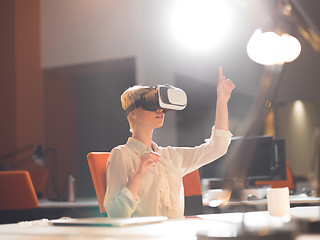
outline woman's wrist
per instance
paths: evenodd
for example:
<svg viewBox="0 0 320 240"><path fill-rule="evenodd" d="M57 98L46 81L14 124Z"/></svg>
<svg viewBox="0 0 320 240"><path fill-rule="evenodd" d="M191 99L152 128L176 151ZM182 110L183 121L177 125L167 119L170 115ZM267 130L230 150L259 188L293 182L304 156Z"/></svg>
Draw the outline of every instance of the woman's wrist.
<svg viewBox="0 0 320 240"><path fill-rule="evenodd" d="M141 177L142 175L136 172L134 172L126 186L131 192L134 197L135 201L137 198L138 190L140 186Z"/></svg>
<svg viewBox="0 0 320 240"><path fill-rule="evenodd" d="M228 102L228 99L224 99L220 97L217 98L217 104L216 102L217 106L227 106Z"/></svg>
<svg viewBox="0 0 320 240"><path fill-rule="evenodd" d="M224 101L221 99L217 99L216 112L215 126L217 129L226 130L226 131L229 130L228 121L228 101Z"/></svg>
<svg viewBox="0 0 320 240"><path fill-rule="evenodd" d="M143 174L139 171L135 171L132 175L130 179L130 181L137 182L140 184L140 181Z"/></svg>

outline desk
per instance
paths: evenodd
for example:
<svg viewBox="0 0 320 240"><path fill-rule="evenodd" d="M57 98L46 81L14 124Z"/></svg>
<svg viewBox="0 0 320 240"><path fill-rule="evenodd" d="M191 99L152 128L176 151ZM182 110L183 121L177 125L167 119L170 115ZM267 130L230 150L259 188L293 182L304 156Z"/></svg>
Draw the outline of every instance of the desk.
<svg viewBox="0 0 320 240"><path fill-rule="evenodd" d="M44 200L40 200L39 203L39 210L46 214L41 218L48 218L50 219L64 217L81 218L92 217L96 217L101 216L97 200L96 198L79 198L72 202L59 202Z"/></svg>
<svg viewBox="0 0 320 240"><path fill-rule="evenodd" d="M261 229L267 227L282 228L287 223L281 218L272 217L265 211L256 211L258 212L238 213L210 214L206 215L200 215L196 218L192 218L170 219L164 222L153 224L125 227L88 227L54 226L48 221L43 220L13 224L0 225L0 240L25 240L29 239L38 240L46 239L53 240L68 239L72 240L91 239L102 239L107 240L128 239L132 240L139 239L173 239L196 240L198 232L213 229L224 233L234 231L243 222L247 229ZM314 217L319 218L320 208L316 206L314 207L303 207L291 208L291 214L292 218L307 218ZM306 234L297 236L295 240L304 240L319 239L320 235L309 235Z"/></svg>
<svg viewBox="0 0 320 240"><path fill-rule="evenodd" d="M208 199L204 198L203 197L204 213L225 213L239 211L245 211L243 212L252 211L266 211L267 209L267 199L254 200L248 201L249 200L243 201L230 201L226 207L217 209L213 209L209 206L209 202ZM320 204L320 197L304 197L300 196L290 195L290 206L292 207L307 206L319 206Z"/></svg>
<svg viewBox="0 0 320 240"><path fill-rule="evenodd" d="M37 208L16 210L0 210L0 224L7 223L15 223L21 221L28 221L40 219L44 218L51 219L55 219L63 217L81 218L90 217L96 217L101 216L96 198L91 198L89 199L77 199L73 202L60 202L45 200L39 200L39 207Z"/></svg>
<svg viewBox="0 0 320 240"><path fill-rule="evenodd" d="M317 205L315 204L320 204L320 197L301 197L292 195L290 196L289 197L290 201L290 205L297 206L299 206L308 204ZM234 202L230 202L230 205L238 205L242 204L251 205L266 205L267 203L267 199L259 199L261 200L246 201Z"/></svg>

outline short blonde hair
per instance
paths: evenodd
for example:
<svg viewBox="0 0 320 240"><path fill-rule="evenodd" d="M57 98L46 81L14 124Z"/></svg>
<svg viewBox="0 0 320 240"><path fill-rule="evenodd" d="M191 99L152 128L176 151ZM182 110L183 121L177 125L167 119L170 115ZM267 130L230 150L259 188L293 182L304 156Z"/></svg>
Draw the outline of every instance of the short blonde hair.
<svg viewBox="0 0 320 240"><path fill-rule="evenodd" d="M135 103L135 101L139 100L142 93L146 92L151 89L150 88L149 86L134 85L136 86L133 86L124 91L121 96L121 104L124 111L126 111L131 105ZM132 128L133 124L128 114L127 117L127 118L131 128Z"/></svg>

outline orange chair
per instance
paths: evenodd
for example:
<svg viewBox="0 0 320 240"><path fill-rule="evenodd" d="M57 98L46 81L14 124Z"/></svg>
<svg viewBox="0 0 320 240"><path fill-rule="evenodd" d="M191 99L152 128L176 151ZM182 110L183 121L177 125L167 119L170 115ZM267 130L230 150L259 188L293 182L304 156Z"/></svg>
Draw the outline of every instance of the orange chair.
<svg viewBox="0 0 320 240"><path fill-rule="evenodd" d="M106 190L106 167L107 163L110 153L108 152L90 152L87 156L88 163L92 178L99 206L100 213L104 213L106 212L103 205L104 198ZM185 198L186 202L185 207L185 215L191 215L198 214L202 212L202 195L200 179L199 174L197 169L195 171L186 175L183 179L184 188L185 192Z"/></svg>
<svg viewBox="0 0 320 240"><path fill-rule="evenodd" d="M48 173L49 172L47 167L34 164L29 164L29 166L25 168L18 170L25 170L29 172L34 188L38 197L40 198L43 196L44 196L46 184L47 183Z"/></svg>
<svg viewBox="0 0 320 240"><path fill-rule="evenodd" d="M103 205L104 198L106 190L106 167L108 159L111 153L107 152L90 152L87 156L88 163L92 178L100 210L100 213L104 213L106 212Z"/></svg>
<svg viewBox="0 0 320 240"><path fill-rule="evenodd" d="M196 170L188 174L183 177L184 192L185 200L185 208L184 215L187 216L200 214L204 213L203 212L202 191L200 178L198 170Z"/></svg>
<svg viewBox="0 0 320 240"><path fill-rule="evenodd" d="M188 174L183 177L184 192L184 196L193 196L202 195L201 183L199 174L198 170L196 170Z"/></svg>
<svg viewBox="0 0 320 240"><path fill-rule="evenodd" d="M38 200L30 175L28 171L0 171L0 191L1 195L0 200L0 210L16 210L21 209L34 208L38 207Z"/></svg>

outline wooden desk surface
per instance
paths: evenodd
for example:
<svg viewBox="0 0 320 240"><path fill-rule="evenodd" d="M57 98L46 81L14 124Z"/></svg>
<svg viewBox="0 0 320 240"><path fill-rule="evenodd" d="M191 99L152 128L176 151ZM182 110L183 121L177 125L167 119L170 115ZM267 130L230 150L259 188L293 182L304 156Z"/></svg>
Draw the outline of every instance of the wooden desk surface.
<svg viewBox="0 0 320 240"><path fill-rule="evenodd" d="M197 232L205 230L212 229L223 234L234 232L242 223L249 229L259 229L269 227L277 228L281 229L287 223L288 219L282 218L272 217L264 210L259 212L236 213L214 214L200 215L195 218L170 219L166 221L159 223L144 225L125 227L89 227L53 226L49 220L40 220L15 224L0 225L0 240L6 240L47 239L51 240L70 239L70 240L77 239L111 239L128 239L132 240L139 239L197 239ZM301 207L291 208L291 219L298 218L320 217L320 207L315 206L313 207ZM298 236L297 240L304 240L319 239L320 235L305 235Z"/></svg>

